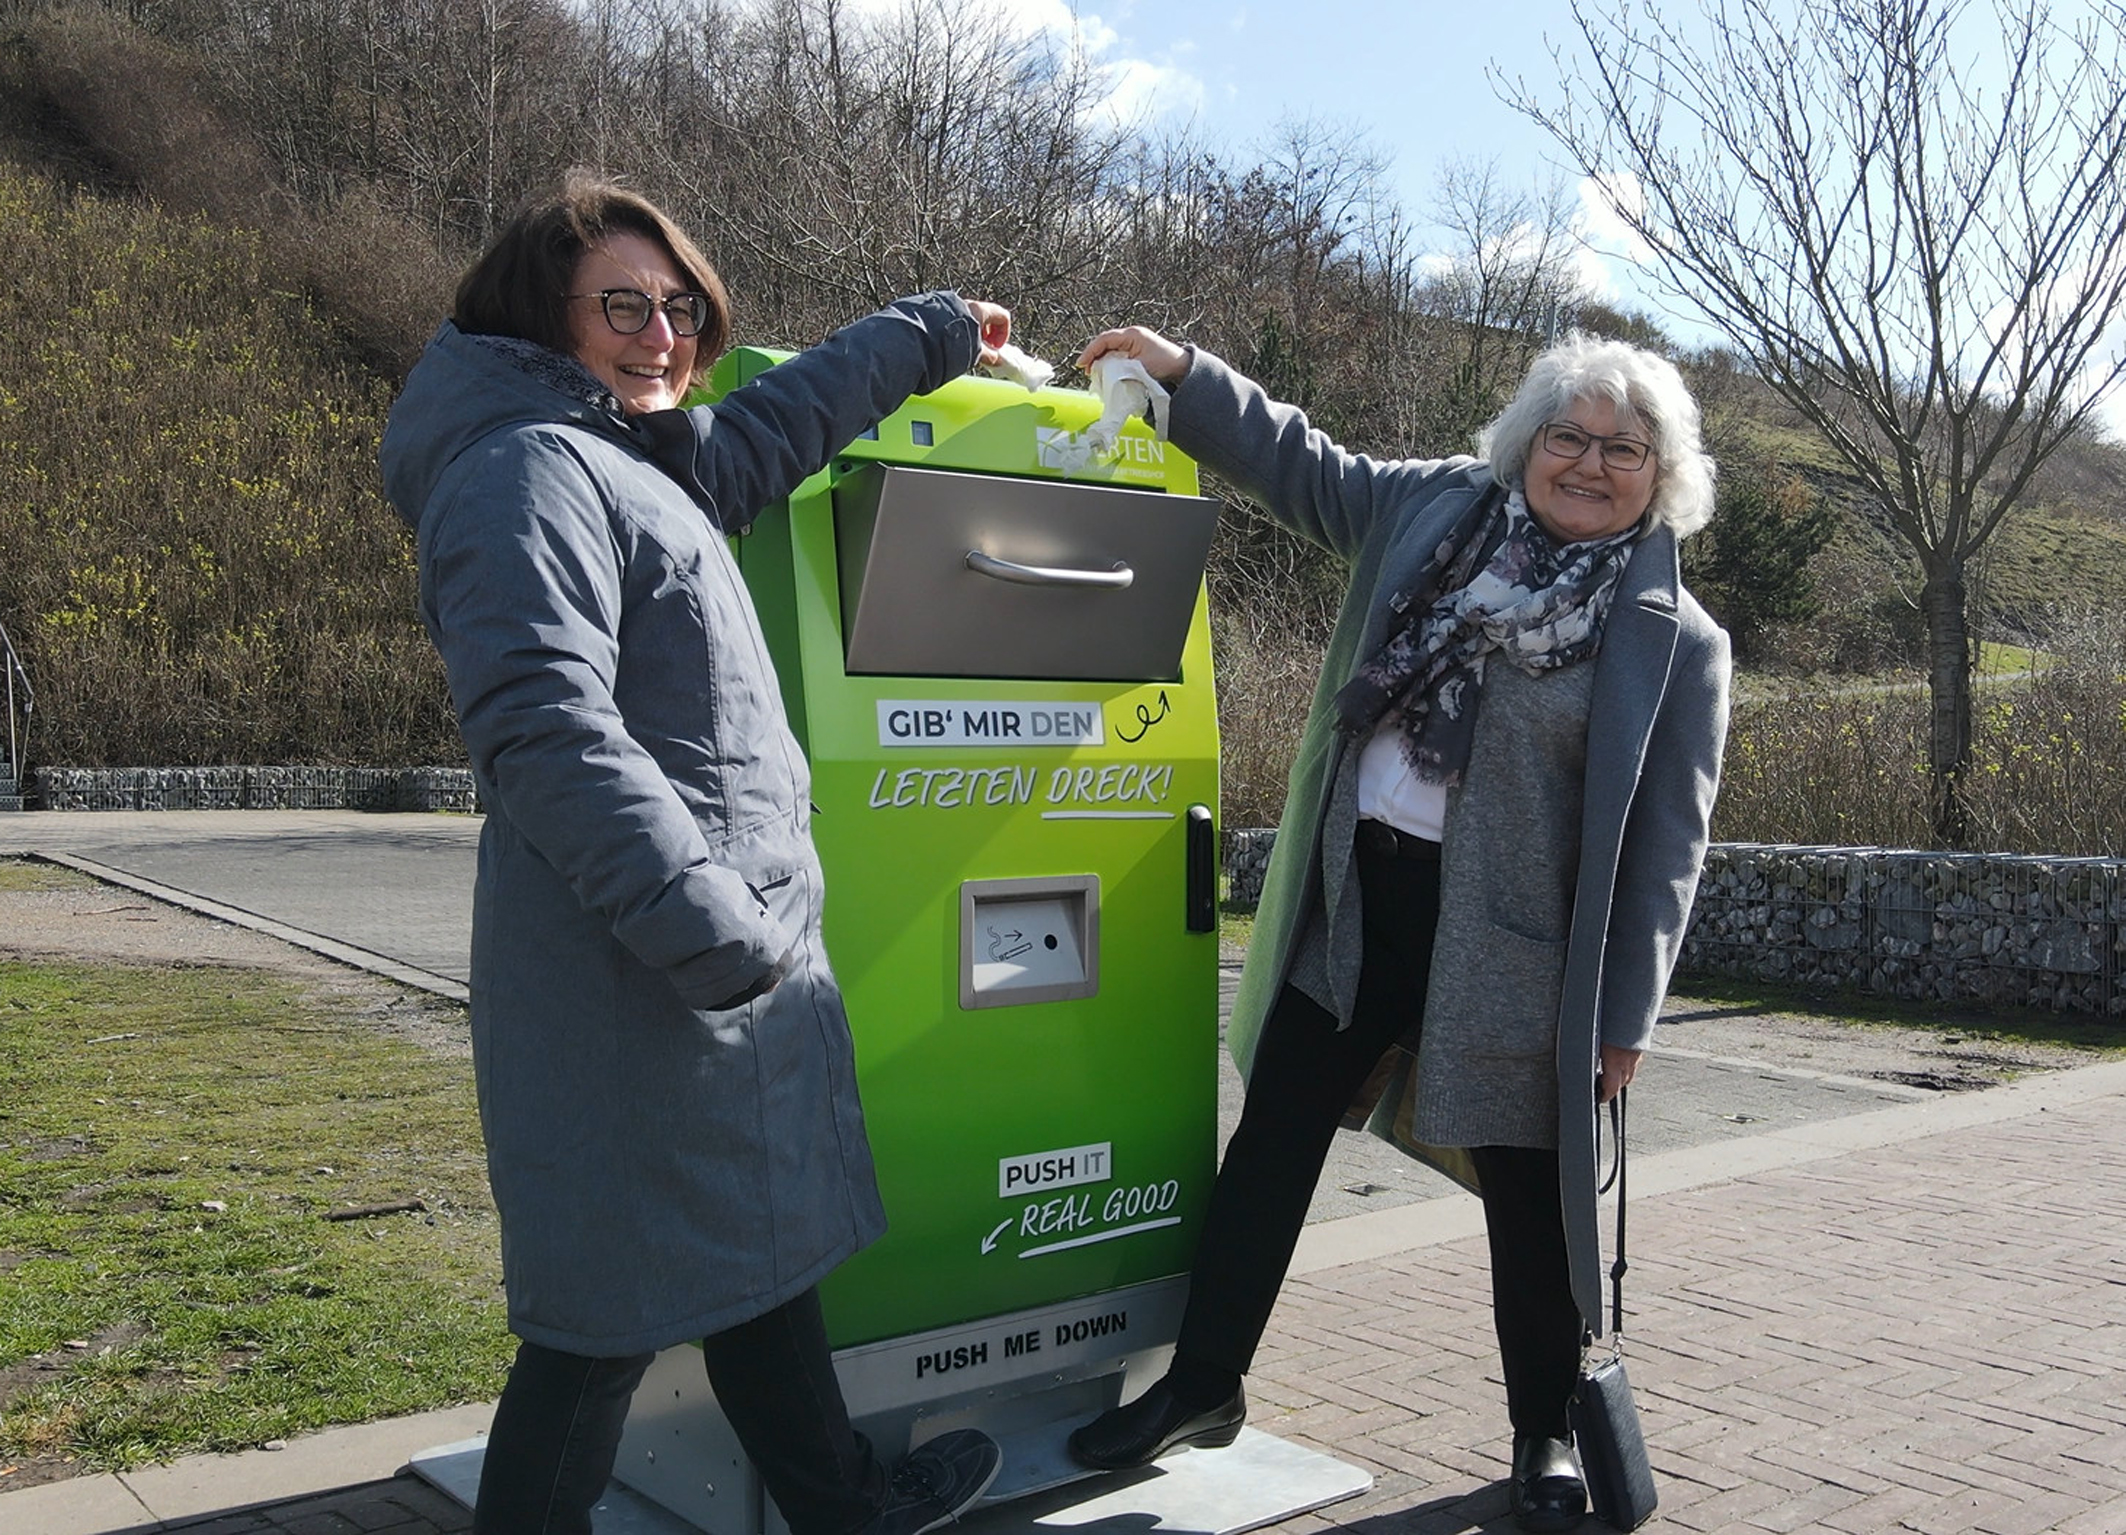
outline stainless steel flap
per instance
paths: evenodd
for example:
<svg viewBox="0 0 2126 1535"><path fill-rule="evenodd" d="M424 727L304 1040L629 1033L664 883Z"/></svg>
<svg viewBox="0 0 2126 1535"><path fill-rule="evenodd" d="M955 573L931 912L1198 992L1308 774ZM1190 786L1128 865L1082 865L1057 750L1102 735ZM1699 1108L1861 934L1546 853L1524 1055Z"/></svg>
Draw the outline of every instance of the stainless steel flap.
<svg viewBox="0 0 2126 1535"><path fill-rule="evenodd" d="M1170 680L1176 677L1216 517L1215 504L1199 497L1069 482L1011 478L885 465L865 465L837 484L834 499L847 669L853 674L1080 680Z"/></svg>

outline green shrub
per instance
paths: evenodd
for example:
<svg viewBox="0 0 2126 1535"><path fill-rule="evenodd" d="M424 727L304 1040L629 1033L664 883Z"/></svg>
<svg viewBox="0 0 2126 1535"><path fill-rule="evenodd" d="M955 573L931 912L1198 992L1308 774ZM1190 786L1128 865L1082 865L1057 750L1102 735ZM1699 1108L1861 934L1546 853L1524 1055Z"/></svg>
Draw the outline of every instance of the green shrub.
<svg viewBox="0 0 2126 1535"><path fill-rule="evenodd" d="M411 542L381 499L374 462L389 395L380 383L342 367L307 304L285 290L254 235L57 188L14 167L0 166L0 256L14 276L0 296L0 609L38 689L37 760L81 765L461 761L440 668L417 622Z"/></svg>
<svg viewBox="0 0 2126 1535"><path fill-rule="evenodd" d="M1966 779L1974 846L1996 851L2068 856L2117 856L2126 845L2126 618L2106 609L2057 625L2040 664L2025 674L1981 680L1975 698L1972 768ZM1795 686L1779 696L1736 708L1713 829L1716 840L1905 847L1932 846L1931 790L1925 769L1928 699L1922 685L1868 686L1842 684Z"/></svg>

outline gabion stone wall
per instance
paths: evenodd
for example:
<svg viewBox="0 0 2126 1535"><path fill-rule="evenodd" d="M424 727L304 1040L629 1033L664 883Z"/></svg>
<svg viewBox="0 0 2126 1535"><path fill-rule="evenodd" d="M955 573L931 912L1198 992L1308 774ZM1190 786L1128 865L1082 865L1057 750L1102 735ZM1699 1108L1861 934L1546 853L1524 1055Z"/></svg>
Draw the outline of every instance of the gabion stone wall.
<svg viewBox="0 0 2126 1535"><path fill-rule="evenodd" d="M1700 879L1678 974L1768 980L1910 1000L2019 1005L2126 1018L2126 860L1750 844L1714 844ZM1225 838L1230 901L1249 906L1258 897L1275 830L1230 831Z"/></svg>
<svg viewBox="0 0 2126 1535"><path fill-rule="evenodd" d="M1251 910L1259 901L1270 856L1276 837L1276 828L1229 830L1224 837L1224 868L1227 884L1227 898L1231 903Z"/></svg>
<svg viewBox="0 0 2126 1535"><path fill-rule="evenodd" d="M1683 972L1828 985L1899 999L2011 1004L2126 1017L2126 860L1738 844L1713 846L1699 885L1681 967Z"/></svg>
<svg viewBox="0 0 2126 1535"><path fill-rule="evenodd" d="M472 811L478 808L475 779L469 769L432 767L390 768L230 766L216 767L101 769L39 768L30 785L38 807L51 810L348 809L380 811Z"/></svg>

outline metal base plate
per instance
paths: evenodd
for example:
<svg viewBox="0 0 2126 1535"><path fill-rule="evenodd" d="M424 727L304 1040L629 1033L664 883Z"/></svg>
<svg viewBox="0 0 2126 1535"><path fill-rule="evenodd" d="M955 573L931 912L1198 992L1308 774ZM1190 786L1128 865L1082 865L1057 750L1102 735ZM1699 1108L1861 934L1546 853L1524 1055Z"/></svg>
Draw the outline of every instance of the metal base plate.
<svg viewBox="0 0 2126 1535"><path fill-rule="evenodd" d="M594 1535L697 1535L696 1527L615 1480L593 1512ZM430 1449L410 1457L410 1468L420 1477L470 1510L475 1504L487 1440L482 1436Z"/></svg>
<svg viewBox="0 0 2126 1535"><path fill-rule="evenodd" d="M961 1530L982 1535L1043 1535L1080 1526L1132 1531L1133 1535L1159 1530L1202 1535L1238 1535L1365 1492L1374 1484L1370 1472L1253 1429L1245 1429L1231 1447L1215 1450L1188 1449L1136 1471L1096 1475L1043 1493L984 1508L961 1522Z"/></svg>
<svg viewBox="0 0 2126 1535"><path fill-rule="evenodd" d="M1218 1450L1186 1450L1138 1471L1086 1477L1046 1492L984 1506L959 1523L966 1535L1042 1535L1107 1522L1140 1535L1155 1529L1201 1535L1236 1535L1357 1495L1373 1486L1372 1474L1321 1453L1292 1445L1259 1430L1245 1429L1231 1447ZM594 1512L595 1535L695 1535L696 1527L616 1482ZM475 1438L413 1456L412 1469L440 1490L470 1508L476 1494L485 1441Z"/></svg>

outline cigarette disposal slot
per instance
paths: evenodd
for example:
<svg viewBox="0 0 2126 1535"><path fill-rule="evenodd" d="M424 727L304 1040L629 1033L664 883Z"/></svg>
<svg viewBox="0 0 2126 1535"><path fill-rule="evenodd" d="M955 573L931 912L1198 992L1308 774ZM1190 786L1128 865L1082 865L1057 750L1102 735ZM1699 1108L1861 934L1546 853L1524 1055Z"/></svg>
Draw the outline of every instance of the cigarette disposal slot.
<svg viewBox="0 0 2126 1535"><path fill-rule="evenodd" d="M961 884L960 1002L963 1010L1092 997L1098 990L1098 877L1083 875L1044 878L967 881Z"/></svg>

